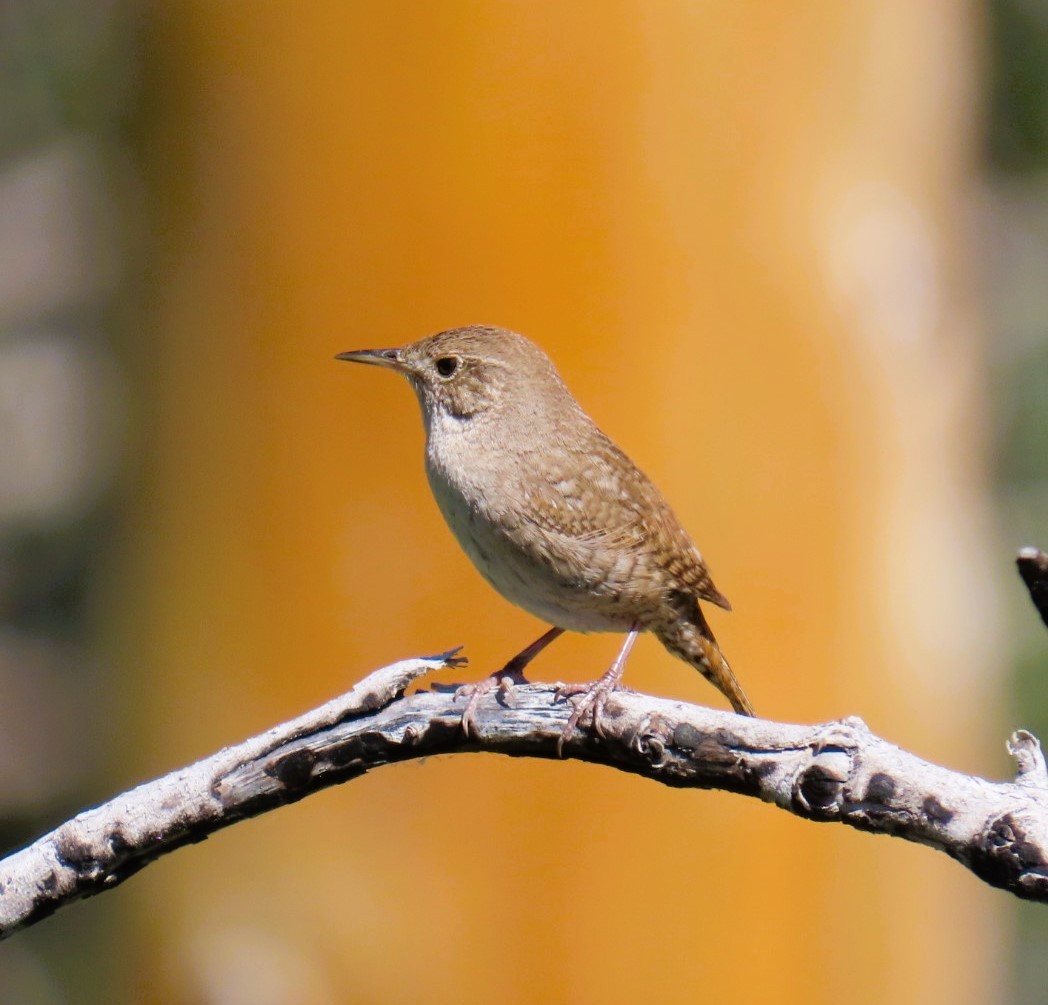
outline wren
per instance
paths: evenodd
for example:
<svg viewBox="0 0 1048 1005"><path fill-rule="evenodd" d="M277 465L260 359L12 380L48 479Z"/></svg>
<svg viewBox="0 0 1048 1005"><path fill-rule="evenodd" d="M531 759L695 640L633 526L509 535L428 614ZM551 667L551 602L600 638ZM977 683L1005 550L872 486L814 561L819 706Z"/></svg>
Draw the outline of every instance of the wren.
<svg viewBox="0 0 1048 1005"><path fill-rule="evenodd" d="M729 602L714 585L703 558L658 489L594 423L571 394L547 355L523 335L497 327L475 325L442 332L399 348L341 353L337 359L386 367L405 375L418 397L426 432L425 467L432 491L448 525L482 576L504 597L553 627L485 681L458 690L468 700L461 725L469 735L480 696L493 688L523 682L525 665L564 631L626 633L625 643L609 670L593 684L563 687L562 694L582 694L565 728L561 745L588 712L597 733L608 697L619 684L628 655L639 632L650 631L673 654L695 668L728 699L736 713L752 716L755 712L718 645L699 605L702 600L730 610Z"/></svg>

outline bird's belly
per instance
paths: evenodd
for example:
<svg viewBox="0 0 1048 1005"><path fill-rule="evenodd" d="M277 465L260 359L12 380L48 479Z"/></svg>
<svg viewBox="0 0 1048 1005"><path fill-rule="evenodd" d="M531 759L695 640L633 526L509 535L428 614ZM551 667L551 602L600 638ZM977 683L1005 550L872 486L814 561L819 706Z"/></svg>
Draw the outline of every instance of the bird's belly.
<svg viewBox="0 0 1048 1005"><path fill-rule="evenodd" d="M469 505L460 493L441 479L430 476L433 491L443 515L462 547L483 577L504 597L545 622L573 631L629 631L633 623L629 613L621 609L614 595L597 587L593 569L572 569L572 561L546 547L539 530L528 528L530 535L527 547L519 543L520 528L508 533L489 518L481 507Z"/></svg>
<svg viewBox="0 0 1048 1005"><path fill-rule="evenodd" d="M575 586L542 566L531 557L512 547L506 547L504 540L477 527L468 527L457 537L479 572L504 597L545 622L574 631L628 631L632 623L619 612L614 612L586 586Z"/></svg>

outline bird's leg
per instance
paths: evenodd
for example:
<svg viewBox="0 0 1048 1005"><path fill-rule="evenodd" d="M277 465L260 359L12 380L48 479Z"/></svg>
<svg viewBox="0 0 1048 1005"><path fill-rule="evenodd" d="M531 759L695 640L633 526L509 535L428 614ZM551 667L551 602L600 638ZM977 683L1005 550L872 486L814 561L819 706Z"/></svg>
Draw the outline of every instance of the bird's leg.
<svg viewBox="0 0 1048 1005"><path fill-rule="evenodd" d="M569 739L580 720L589 712L592 717L593 726L598 735L603 735L601 721L608 698L618 687L624 672L626 662L640 631L639 625L634 624L616 658L607 671L597 680L589 684L561 686L557 692L558 696L565 697L581 694L582 698L577 702L557 744L558 756L562 756L564 742Z"/></svg>
<svg viewBox="0 0 1048 1005"><path fill-rule="evenodd" d="M462 716L462 729L468 737L473 731L474 718L478 704L482 696L497 687L504 693L511 685L528 683L523 672L526 667L539 653L564 632L563 628L553 627L515 656L501 669L478 683L464 685L456 691L453 700L457 700L461 697L468 697L468 702Z"/></svg>

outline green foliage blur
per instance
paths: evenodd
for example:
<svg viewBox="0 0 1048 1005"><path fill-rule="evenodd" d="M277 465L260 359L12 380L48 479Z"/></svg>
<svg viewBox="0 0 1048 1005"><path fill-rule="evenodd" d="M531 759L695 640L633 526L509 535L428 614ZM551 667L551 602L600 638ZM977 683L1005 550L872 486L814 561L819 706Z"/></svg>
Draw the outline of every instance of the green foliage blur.
<svg viewBox="0 0 1048 1005"><path fill-rule="evenodd" d="M998 0L989 7L991 31L988 76L987 169L990 239L982 244L986 281L990 356L994 371L993 399L998 420L996 462L1001 544L1006 553L1028 544L1048 549L1048 285L1044 282L1048 272L1048 4L1034 0ZM1014 723L1043 738L1048 735L1048 636L1020 586L1009 590L1011 636L1015 645ZM1014 1001L1040 1001L1048 984L1048 914L1041 905L1015 903Z"/></svg>

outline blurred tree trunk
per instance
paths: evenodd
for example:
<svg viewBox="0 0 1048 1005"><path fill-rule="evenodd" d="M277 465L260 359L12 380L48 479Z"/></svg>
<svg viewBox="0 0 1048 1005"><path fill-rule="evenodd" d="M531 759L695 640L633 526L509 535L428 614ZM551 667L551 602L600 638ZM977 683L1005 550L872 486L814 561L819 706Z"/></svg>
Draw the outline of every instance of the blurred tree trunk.
<svg viewBox="0 0 1048 1005"><path fill-rule="evenodd" d="M124 640L154 751L135 778L173 766L318 701L385 661L466 643L478 678L524 645L539 626L490 592L457 549L427 493L416 407L400 382L334 364L337 351L401 343L442 328L481 320L521 329L547 348L584 405L666 491L736 608L713 625L761 714L798 722L861 713L879 733L960 770L1006 770L990 672L1000 671L986 544L979 328L964 226L973 171L976 13L953 4L582 3L563 5L459 0L445 3L212 4L154 8L147 36L154 67L145 107L156 241L150 351L141 378L154 414L116 608L135 629ZM353 786L234 831L139 878L132 886L148 934L142 985L155 1001L391 1001L421 991L433 1002L652 1001L679 995L788 1002L854 1001L993 1001L1000 978L1000 897L925 850L802 824L719 794L674 793L584 766L461 759L385 770ZM651 642L638 647L628 680L642 688L715 704L717 694ZM534 666L539 679L596 677L613 657L614 639L579 637L562 641Z"/></svg>

